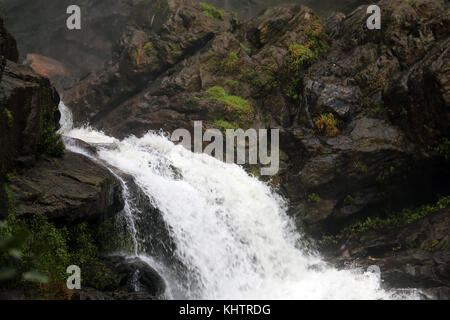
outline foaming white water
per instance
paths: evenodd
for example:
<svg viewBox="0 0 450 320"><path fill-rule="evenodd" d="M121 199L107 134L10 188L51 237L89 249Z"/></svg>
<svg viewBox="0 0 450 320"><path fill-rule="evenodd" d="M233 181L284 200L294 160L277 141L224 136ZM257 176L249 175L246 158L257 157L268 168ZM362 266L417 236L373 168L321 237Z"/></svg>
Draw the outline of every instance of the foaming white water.
<svg viewBox="0 0 450 320"><path fill-rule="evenodd" d="M117 142L118 140L112 137L108 136L101 131L92 128L86 125L79 128L73 128L73 117L71 112L65 104L61 101L59 105L59 110L61 114L60 124L60 128L58 132L63 135L71 138L75 138L89 143L100 144L109 144Z"/></svg>
<svg viewBox="0 0 450 320"><path fill-rule="evenodd" d="M186 292L187 298L214 299L372 299L419 298L415 295L405 296L382 290L377 274L359 272L355 270L338 270L325 264L319 257L296 248L298 237L286 212L286 202L265 184L247 174L240 166L223 163L205 154L194 154L181 146L177 146L161 135L150 133L141 138L131 137L120 142L88 127L67 132L68 136L101 144L110 139L117 145L115 149L100 147L98 154L100 159L134 177L135 181L149 197L152 204L160 210L177 247L177 254L195 280L194 291Z"/></svg>
<svg viewBox="0 0 450 320"><path fill-rule="evenodd" d="M73 116L71 112L65 104L61 101L59 104L59 109L61 116L59 123L60 123L60 128L58 132L58 133L63 134L73 129Z"/></svg>

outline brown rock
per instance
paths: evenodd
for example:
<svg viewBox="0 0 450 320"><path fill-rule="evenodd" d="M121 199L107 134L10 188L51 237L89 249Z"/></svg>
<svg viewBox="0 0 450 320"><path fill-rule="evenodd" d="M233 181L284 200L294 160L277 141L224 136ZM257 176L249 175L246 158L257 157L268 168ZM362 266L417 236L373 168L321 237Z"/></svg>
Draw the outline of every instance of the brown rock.
<svg viewBox="0 0 450 320"><path fill-rule="evenodd" d="M26 63L37 73L42 76L50 79L59 76L66 76L66 77L70 76L70 72L68 68L61 62L54 59L37 54L29 53L26 57Z"/></svg>

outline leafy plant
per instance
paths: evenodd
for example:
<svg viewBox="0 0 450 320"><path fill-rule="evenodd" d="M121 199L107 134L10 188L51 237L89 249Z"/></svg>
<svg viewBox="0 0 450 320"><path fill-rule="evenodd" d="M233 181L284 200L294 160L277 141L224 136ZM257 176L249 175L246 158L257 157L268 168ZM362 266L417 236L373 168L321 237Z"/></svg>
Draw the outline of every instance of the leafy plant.
<svg viewBox="0 0 450 320"><path fill-rule="evenodd" d="M337 127L338 123L338 121L337 121L332 113L327 113L329 114L323 114L315 121L315 125L319 133L324 135L328 137L332 137L337 135L339 131Z"/></svg>

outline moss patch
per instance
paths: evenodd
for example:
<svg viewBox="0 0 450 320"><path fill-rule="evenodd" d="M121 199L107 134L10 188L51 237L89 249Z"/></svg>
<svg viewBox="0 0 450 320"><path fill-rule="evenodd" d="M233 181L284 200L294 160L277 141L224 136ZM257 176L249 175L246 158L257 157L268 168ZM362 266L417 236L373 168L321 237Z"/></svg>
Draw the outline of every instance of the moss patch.
<svg viewBox="0 0 450 320"><path fill-rule="evenodd" d="M217 20L223 20L223 17L224 11L215 7L204 2L200 2L201 7L202 5L203 10L203 14L204 14L208 17Z"/></svg>
<svg viewBox="0 0 450 320"><path fill-rule="evenodd" d="M236 73L239 69L239 57L238 53L234 52L230 52L229 54L220 57L214 56L210 57L207 63L208 68L211 72L225 74Z"/></svg>
<svg viewBox="0 0 450 320"><path fill-rule="evenodd" d="M65 146L63 141L61 137L57 132L55 117L56 112L58 111L57 106L49 105L50 98L47 93L41 92L41 112L40 127L41 137L40 142L38 146L38 154L46 154L51 156L60 157L64 155L65 150Z"/></svg>
<svg viewBox="0 0 450 320"><path fill-rule="evenodd" d="M315 204L316 204L320 203L321 199L319 195L316 193L312 193L307 196L308 202Z"/></svg>
<svg viewBox="0 0 450 320"><path fill-rule="evenodd" d="M318 58L317 54L308 46L296 43L292 43L289 47L289 54L287 60L287 66L289 69L294 71L298 69L306 66Z"/></svg>
<svg viewBox="0 0 450 320"><path fill-rule="evenodd" d="M233 52L232 52L228 54L223 61L223 70L229 73L235 71L236 71L237 67L238 67L239 57L237 53Z"/></svg>
<svg viewBox="0 0 450 320"><path fill-rule="evenodd" d="M219 101L224 103L228 106L235 110L242 115L249 115L253 113L253 109L248 101L238 96L233 96L228 94L225 89L219 86L215 86L208 89L205 93L205 98L209 100L215 101Z"/></svg>

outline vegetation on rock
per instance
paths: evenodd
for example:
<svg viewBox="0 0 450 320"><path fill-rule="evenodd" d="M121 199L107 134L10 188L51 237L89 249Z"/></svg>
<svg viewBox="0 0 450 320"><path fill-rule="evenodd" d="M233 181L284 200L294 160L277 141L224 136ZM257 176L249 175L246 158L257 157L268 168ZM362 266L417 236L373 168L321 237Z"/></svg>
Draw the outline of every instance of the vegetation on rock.
<svg viewBox="0 0 450 320"><path fill-rule="evenodd" d="M429 149L445 159L446 161L450 160L450 139L446 138L442 138L439 143L438 142L435 146L431 146Z"/></svg>
<svg viewBox="0 0 450 320"><path fill-rule="evenodd" d="M315 121L315 125L319 133L325 135L323 136L332 137L337 135L339 130L337 129L338 122L332 113L327 113L329 114L323 114Z"/></svg>
<svg viewBox="0 0 450 320"><path fill-rule="evenodd" d="M253 111L252 107L248 101L238 96L229 95L225 90L225 89L219 86L214 86L205 91L205 98L209 100L223 102L229 107L238 112L238 114L242 116L246 116L251 115Z"/></svg>
<svg viewBox="0 0 450 320"><path fill-rule="evenodd" d="M203 13L207 16L213 19L219 20L223 20L223 10L217 8L204 2L200 2L200 6L201 5L203 9Z"/></svg>
<svg viewBox="0 0 450 320"><path fill-rule="evenodd" d="M6 119L7 124L9 128L12 128L14 123L14 119L12 114L10 110L6 107L4 107L3 112L3 114Z"/></svg>
<svg viewBox="0 0 450 320"><path fill-rule="evenodd" d="M370 231L384 231L395 228L411 224L429 215L445 209L450 206L450 195L439 199L436 203L425 205L412 209L405 209L398 213L389 214L387 217L368 217L362 221L358 221L344 228L336 236L323 236L323 240L336 243L341 240L360 236L360 235Z"/></svg>
<svg viewBox="0 0 450 320"><path fill-rule="evenodd" d="M9 277L5 277L0 286L6 289L21 288L25 287L33 291L45 289L44 295L56 296L55 288L64 287L67 277L66 268L71 265L78 265L83 271L83 285L103 291L112 283L108 278L107 269L101 259L99 250L102 246L98 238L98 227L85 223L81 223L74 226L57 226L51 222L43 215L39 215L26 219L17 219L12 211L7 220L2 222L0 226L0 243L13 242L20 237L21 242L16 242L13 255L7 252L0 255L0 263L5 269L12 270ZM47 283L45 287L26 284L30 280L40 283ZM113 231L109 230L109 240L114 239Z"/></svg>
<svg viewBox="0 0 450 320"><path fill-rule="evenodd" d="M310 203L312 203L316 204L320 203L321 200L320 196L316 193L313 193L309 194L307 198Z"/></svg>

